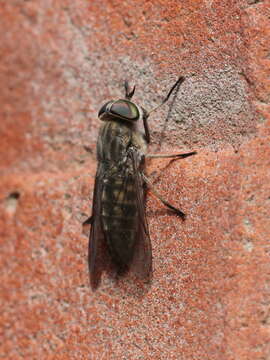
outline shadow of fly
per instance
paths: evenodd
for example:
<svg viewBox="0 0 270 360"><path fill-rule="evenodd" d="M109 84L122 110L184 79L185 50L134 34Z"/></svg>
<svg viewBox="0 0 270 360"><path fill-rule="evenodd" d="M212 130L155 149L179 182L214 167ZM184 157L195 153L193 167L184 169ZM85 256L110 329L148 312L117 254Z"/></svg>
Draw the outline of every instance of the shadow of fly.
<svg viewBox="0 0 270 360"><path fill-rule="evenodd" d="M103 105L98 114L99 119L103 121L97 143L97 156L98 164L95 181L92 210L92 215L84 222L84 226L91 225L89 241L89 253L88 258L91 286L93 290L98 287L101 275L105 265L104 259L108 258L117 276L121 276L130 271L134 272L138 277L146 280L150 279L152 271L152 259L151 244L145 210L146 190L147 188L167 207L183 220L185 219L185 214L162 198L154 188L144 172L146 158L169 158L182 159L197 153L193 152L181 154L147 154L147 146L150 142L150 134L147 120L150 114L166 103L175 89L179 88L185 77L180 77L172 87L163 101L157 106L149 111L131 101L135 91L135 86L131 90L127 81L125 83L125 99L111 100ZM136 125L139 120L143 120L144 133L139 132Z"/></svg>

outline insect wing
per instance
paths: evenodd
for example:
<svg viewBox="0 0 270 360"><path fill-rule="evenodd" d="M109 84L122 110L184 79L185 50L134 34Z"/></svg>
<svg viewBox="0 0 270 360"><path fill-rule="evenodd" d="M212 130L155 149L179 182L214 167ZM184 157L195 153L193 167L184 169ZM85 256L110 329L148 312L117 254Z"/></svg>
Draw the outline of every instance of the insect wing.
<svg viewBox="0 0 270 360"><path fill-rule="evenodd" d="M146 197L145 185L140 171L140 163L138 153L134 151L131 154L134 172L135 179L136 193L136 203L138 212L137 221L137 239L134 252L134 256L133 261L131 267L131 271L137 273L140 278L150 279L152 272L152 250L151 243L146 215L145 203Z"/></svg>
<svg viewBox="0 0 270 360"><path fill-rule="evenodd" d="M100 165L99 167L96 176L95 180L93 201L92 210L91 223L91 227L89 239L88 258L88 262L90 278L90 282L92 289L96 289L98 287L103 266L104 260L102 258L104 251L104 235L102 229L100 216L101 212L101 198L103 182L102 181L102 173Z"/></svg>
<svg viewBox="0 0 270 360"><path fill-rule="evenodd" d="M148 229L145 212L145 194L142 177L139 168L139 154L134 150L128 152L128 158L123 166L119 167L117 171L109 174L105 173L106 182L102 189L101 208L102 218L101 223L101 227L107 247L109 253L117 274L120 276L130 271L136 274L141 278L146 279L150 277L152 266L151 244Z"/></svg>

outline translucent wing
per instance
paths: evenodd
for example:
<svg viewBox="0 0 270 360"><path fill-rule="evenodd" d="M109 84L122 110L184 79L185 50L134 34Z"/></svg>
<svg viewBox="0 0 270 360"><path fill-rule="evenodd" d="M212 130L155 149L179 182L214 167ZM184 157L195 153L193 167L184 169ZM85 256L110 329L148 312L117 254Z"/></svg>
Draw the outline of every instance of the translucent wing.
<svg viewBox="0 0 270 360"><path fill-rule="evenodd" d="M135 273L141 278L149 278L152 267L151 245L145 213L145 194L143 180L139 168L140 166L139 155L135 149L129 149L127 157L123 163L119 164L117 171L105 174L106 178L101 201L101 210L102 216L101 225L109 252L117 274L120 276L125 274L130 270Z"/></svg>
<svg viewBox="0 0 270 360"><path fill-rule="evenodd" d="M145 192L144 183L140 171L140 167L139 154L135 151L129 151L129 164L132 164L132 170L126 163L113 172L103 170L103 166L99 165L96 177L94 189L92 216L88 222L91 222L91 228L89 240L89 251L88 258L91 288L95 289L98 287L102 271L104 271L108 264L112 264L116 273L123 276L129 269L143 279L149 279L152 271L152 258L151 245L145 211Z"/></svg>
<svg viewBox="0 0 270 360"><path fill-rule="evenodd" d="M101 198L103 183L102 179L103 175L102 173L101 166L99 166L97 172L95 180L93 200L91 222L91 227L89 239L88 258L88 262L90 278L90 282L92 289L96 289L98 287L105 260L103 255L106 254L105 248L104 235L102 228L101 221Z"/></svg>
<svg viewBox="0 0 270 360"><path fill-rule="evenodd" d="M142 278L146 279L150 279L152 274L152 250L151 243L146 215L145 200L146 202L146 193L145 184L142 177L140 168L141 166L138 152L135 151L131 153L135 179L136 193L136 202L138 211L137 224L137 239L134 251L134 256L133 261L131 266L131 270L135 272Z"/></svg>

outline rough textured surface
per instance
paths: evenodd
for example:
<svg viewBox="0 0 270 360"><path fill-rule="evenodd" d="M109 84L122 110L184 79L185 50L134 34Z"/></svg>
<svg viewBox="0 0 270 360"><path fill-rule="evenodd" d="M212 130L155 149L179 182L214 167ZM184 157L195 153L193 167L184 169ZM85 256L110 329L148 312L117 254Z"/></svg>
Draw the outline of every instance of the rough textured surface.
<svg viewBox="0 0 270 360"><path fill-rule="evenodd" d="M30 1L1 1L0 90L0 225L1 269L0 358L7 359L154 359L268 360L270 356L270 238L269 215L270 201L269 30L268 5L266 1L135 1L46 0ZM95 145L99 124L96 114L103 101L123 95L122 81L127 78L137 83L136 100L148 109L157 104L180 73L188 78L172 101L151 118L153 153L162 139L161 152L198 150L198 155L181 161L152 160L147 168L161 194L189 215L184 223L164 209L151 194L146 205L153 248L154 273L151 287L139 287L128 278L117 284L105 276L99 289L93 294L89 287L87 265L87 239L81 232L81 223L89 213L95 172Z"/></svg>

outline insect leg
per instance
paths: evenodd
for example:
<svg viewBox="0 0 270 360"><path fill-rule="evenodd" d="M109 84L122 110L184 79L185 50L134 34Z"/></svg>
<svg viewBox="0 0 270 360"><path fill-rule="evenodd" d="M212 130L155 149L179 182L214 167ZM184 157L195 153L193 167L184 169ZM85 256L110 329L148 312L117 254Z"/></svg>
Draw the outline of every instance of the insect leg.
<svg viewBox="0 0 270 360"><path fill-rule="evenodd" d="M145 140L149 145L150 141L150 133L148 124L147 120L149 116L149 113L145 112L147 111L143 109L143 122L145 133Z"/></svg>
<svg viewBox="0 0 270 360"><path fill-rule="evenodd" d="M175 88L179 88L180 85L184 82L185 78L186 77L180 76L176 82L172 87L170 90L167 95L161 103L162 104L160 104L148 112L148 115L152 112L156 110L167 102L170 97L172 93Z"/></svg>
<svg viewBox="0 0 270 360"><path fill-rule="evenodd" d="M82 230L83 234L86 234L84 235L89 236L90 226L91 224L92 226L94 218L93 216L94 215L90 216L87 220L83 222L82 226Z"/></svg>
<svg viewBox="0 0 270 360"><path fill-rule="evenodd" d="M181 210L176 208L169 203L154 189L153 185L149 179L142 173L142 176L145 182L154 195L167 207L172 210L179 216L184 220L186 216Z"/></svg>
<svg viewBox="0 0 270 360"><path fill-rule="evenodd" d="M176 82L172 87L165 98L164 99L160 104L151 110L149 111L144 110L146 109L142 109L143 111L143 122L145 133L145 139L147 143L150 143L150 134L148 125L147 120L150 114L151 113L156 110L167 102L171 95L174 89L176 88L178 89L179 87L185 79L183 76L180 76ZM126 97L126 98L130 99L133 95L135 90L135 87L132 92L129 93L128 87L128 83L126 82L125 81ZM130 95L131 93L131 97Z"/></svg>
<svg viewBox="0 0 270 360"><path fill-rule="evenodd" d="M84 221L82 225L84 226L85 225L91 225L93 221L93 216L91 216L86 220Z"/></svg>
<svg viewBox="0 0 270 360"><path fill-rule="evenodd" d="M197 154L196 150L195 152L194 150L193 152L181 154L147 154L146 153L145 158L177 158L181 159Z"/></svg>

